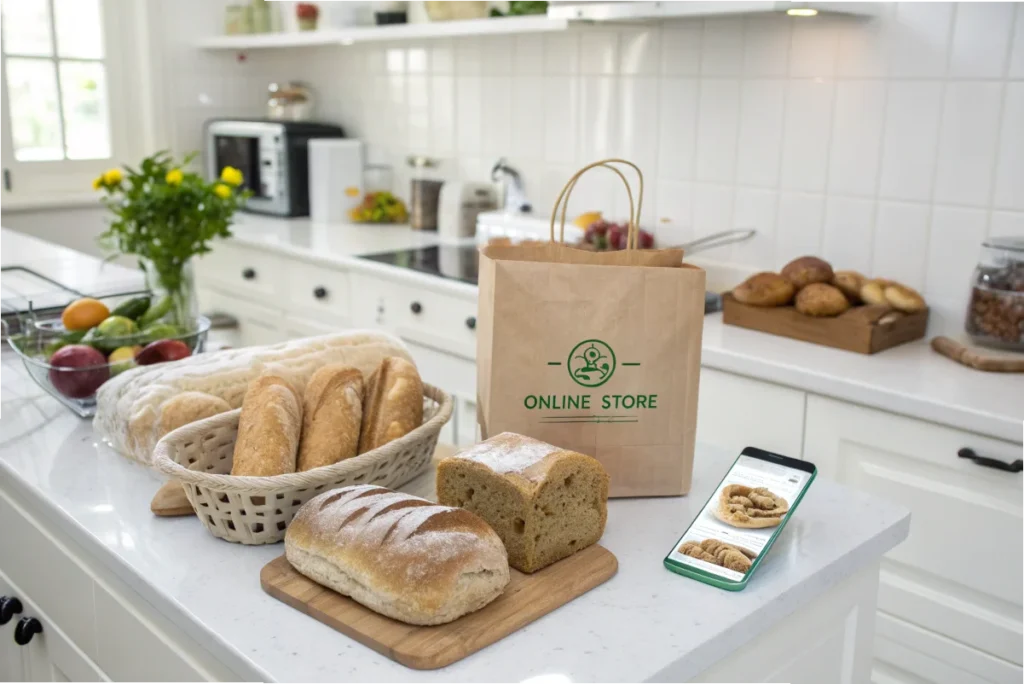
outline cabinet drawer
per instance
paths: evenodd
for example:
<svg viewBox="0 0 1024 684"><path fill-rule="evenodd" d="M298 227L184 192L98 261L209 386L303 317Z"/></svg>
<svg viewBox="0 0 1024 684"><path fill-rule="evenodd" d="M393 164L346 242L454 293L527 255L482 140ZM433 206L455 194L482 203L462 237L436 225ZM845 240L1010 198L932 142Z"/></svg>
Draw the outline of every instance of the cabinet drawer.
<svg viewBox="0 0 1024 684"><path fill-rule="evenodd" d="M745 446L753 446L797 458L801 457L805 396L803 392L705 367L700 374L696 440L700 442L724 448L732 455L738 455Z"/></svg>
<svg viewBox="0 0 1024 684"><path fill-rule="evenodd" d="M350 314L348 274L343 271L337 271L300 261L289 261L287 265L287 302L289 309L298 309L322 315L327 323L347 324Z"/></svg>
<svg viewBox="0 0 1024 684"><path fill-rule="evenodd" d="M476 353L476 301L377 278L353 274L352 279L352 290L360 295L353 298L353 317L357 324L385 328L407 340L426 346L451 352L469 360L474 360Z"/></svg>
<svg viewBox="0 0 1024 684"><path fill-rule="evenodd" d="M1022 519L1022 475L980 466L956 455L963 446L973 448L978 454L1009 462L1021 456L1020 445L859 406L811 395L807 404L807 426L804 453L828 477L908 507L912 511L910 536L883 560L878 607L893 616L1018 665L1022 664L1022 555L1024 551L1024 525Z"/></svg>
<svg viewBox="0 0 1024 684"><path fill-rule="evenodd" d="M237 328L218 335L234 347L242 347L274 344L289 338L283 327L283 316L281 311L249 302L231 294L205 288L200 290L199 301L205 313L219 312L229 314L237 319Z"/></svg>
<svg viewBox="0 0 1024 684"><path fill-rule="evenodd" d="M3 539L3 550L0 554L0 569L19 590L31 597L41 610L89 657L95 659L96 651L94 624L93 581L85 568L75 562L65 547L46 531L36 524L22 508L4 493L0 491L0 535Z"/></svg>
<svg viewBox="0 0 1024 684"><path fill-rule="evenodd" d="M283 260L267 253L231 244L221 244L215 246L213 250L199 260L197 273L200 283L215 283L252 299L258 298L264 295L278 296L282 277Z"/></svg>

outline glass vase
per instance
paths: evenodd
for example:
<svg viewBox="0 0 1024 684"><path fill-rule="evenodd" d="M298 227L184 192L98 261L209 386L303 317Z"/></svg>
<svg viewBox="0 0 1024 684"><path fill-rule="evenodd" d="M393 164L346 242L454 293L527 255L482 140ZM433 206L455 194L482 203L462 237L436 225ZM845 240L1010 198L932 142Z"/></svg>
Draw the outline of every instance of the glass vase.
<svg viewBox="0 0 1024 684"><path fill-rule="evenodd" d="M154 305L166 297L170 299L171 303L168 313L163 319L176 325L186 326L194 322L199 313L196 292L193 258L189 258L178 271L169 271L157 269L153 261L142 258L140 260L145 276L147 288L152 292Z"/></svg>

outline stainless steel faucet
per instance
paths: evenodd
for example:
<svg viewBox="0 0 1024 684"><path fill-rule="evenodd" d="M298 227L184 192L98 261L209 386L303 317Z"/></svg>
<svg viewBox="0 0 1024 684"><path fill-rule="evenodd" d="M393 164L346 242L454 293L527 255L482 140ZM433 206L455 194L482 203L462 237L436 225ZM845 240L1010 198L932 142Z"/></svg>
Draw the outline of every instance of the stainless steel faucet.
<svg viewBox="0 0 1024 684"><path fill-rule="evenodd" d="M527 199L524 184L520 173L508 164L505 158L500 158L495 164L491 172L491 181L503 183L504 191L504 208L506 212L528 213L532 210L532 206Z"/></svg>

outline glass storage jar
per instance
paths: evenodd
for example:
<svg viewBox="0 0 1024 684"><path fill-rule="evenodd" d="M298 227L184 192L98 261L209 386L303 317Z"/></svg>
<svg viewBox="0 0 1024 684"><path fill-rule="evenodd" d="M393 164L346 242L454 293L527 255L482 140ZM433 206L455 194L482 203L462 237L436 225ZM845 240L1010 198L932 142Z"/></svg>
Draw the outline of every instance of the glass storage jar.
<svg viewBox="0 0 1024 684"><path fill-rule="evenodd" d="M966 316L965 329L974 341L979 344L1024 352L1024 238L1006 237L997 237L986 240L983 244L980 260L973 274L971 295Z"/></svg>

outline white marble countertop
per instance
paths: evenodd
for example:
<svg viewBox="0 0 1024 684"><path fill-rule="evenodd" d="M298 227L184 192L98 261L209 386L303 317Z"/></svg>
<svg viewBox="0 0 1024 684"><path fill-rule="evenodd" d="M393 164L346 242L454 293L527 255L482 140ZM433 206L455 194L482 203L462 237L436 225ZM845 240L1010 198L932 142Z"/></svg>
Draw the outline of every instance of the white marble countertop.
<svg viewBox="0 0 1024 684"><path fill-rule="evenodd" d="M124 292L144 288L144 278L141 272L112 263L105 263L100 259L33 237L7 229L0 229L0 267L22 266L54 280L69 288L95 296Z"/></svg>
<svg viewBox="0 0 1024 684"><path fill-rule="evenodd" d="M722 324L721 313L705 317L703 340L702 366L760 379L1021 444L1024 419L1024 374L985 373L961 366L932 351L924 339L871 355L863 355ZM378 274L466 297L476 297L475 286L360 259L356 255L439 244L437 233L424 233L401 226L370 226L350 224L313 224L307 219L286 220L246 215L234 229L236 243Z"/></svg>
<svg viewBox="0 0 1024 684"><path fill-rule="evenodd" d="M814 483L796 515L745 591L732 594L674 574L663 568L662 558L698 511L732 461L729 453L698 445L692 495L678 498L612 500L603 544L619 558L619 572L610 581L503 640L445 669L426 672L407 669L264 594L259 587L259 568L282 553L282 546L246 547L215 539L193 518L155 518L148 504L161 483L158 474L117 454L97 441L90 423L74 416L30 382L16 358L9 351L2 353L0 436L0 483L17 489L41 516L62 528L109 569L243 678L296 681L519 681L544 675L557 676L552 681L639 681L649 679L682 680L698 673L901 542L910 531L908 510L821 478ZM429 495L432 485L425 475L403 489Z"/></svg>

